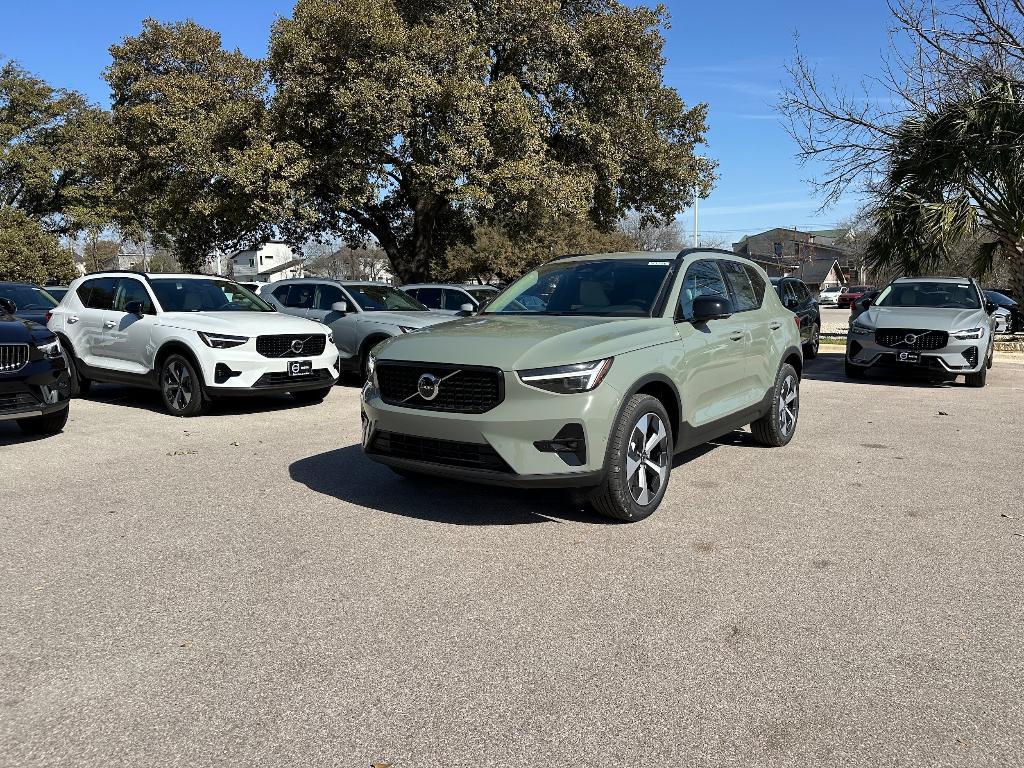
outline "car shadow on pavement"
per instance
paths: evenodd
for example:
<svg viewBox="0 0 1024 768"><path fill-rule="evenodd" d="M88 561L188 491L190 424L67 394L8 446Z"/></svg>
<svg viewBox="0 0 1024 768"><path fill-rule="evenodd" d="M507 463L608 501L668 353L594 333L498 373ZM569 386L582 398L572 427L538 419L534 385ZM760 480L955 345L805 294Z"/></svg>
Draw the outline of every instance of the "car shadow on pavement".
<svg viewBox="0 0 1024 768"><path fill-rule="evenodd" d="M0 422L0 447L10 446L30 443L47 439L53 437L52 435L31 435L23 433L14 420Z"/></svg>
<svg viewBox="0 0 1024 768"><path fill-rule="evenodd" d="M113 384L94 384L84 400L143 410L165 415L169 415L163 405L159 391L130 387ZM211 416L235 414L255 414L306 407L316 407L319 403L301 403L286 395L266 395L215 399L208 413Z"/></svg>
<svg viewBox="0 0 1024 768"><path fill-rule="evenodd" d="M595 524L613 524L617 522L584 510L572 502L570 493L560 490L525 490L479 485L441 478L407 479L399 476L386 467L366 458L360 445L355 444L296 461L288 467L291 478L314 491L354 504L379 511L417 519L456 525L511 525L568 521Z"/></svg>
<svg viewBox="0 0 1024 768"><path fill-rule="evenodd" d="M822 352L816 359L806 361L802 378L806 380L875 386L879 385L936 388L948 388L966 385L952 377L943 378L938 374L930 372L910 369L904 373L886 370L873 370L860 379L852 379L846 376L844 364L844 353Z"/></svg>

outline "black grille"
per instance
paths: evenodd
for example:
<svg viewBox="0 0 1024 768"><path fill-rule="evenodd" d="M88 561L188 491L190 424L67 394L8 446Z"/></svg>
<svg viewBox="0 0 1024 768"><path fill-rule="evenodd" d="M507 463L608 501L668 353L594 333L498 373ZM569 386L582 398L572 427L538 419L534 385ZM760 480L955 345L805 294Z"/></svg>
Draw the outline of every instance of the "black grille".
<svg viewBox="0 0 1024 768"><path fill-rule="evenodd" d="M29 347L25 344L0 344L0 372L5 373L15 372L26 366L29 359Z"/></svg>
<svg viewBox="0 0 1024 768"><path fill-rule="evenodd" d="M499 369L470 366L460 366L443 364L382 362L377 364L376 375L382 399L389 404L419 409L463 413L484 413L496 407L503 399L503 374ZM420 377L429 373L438 379L436 397L431 400L424 399L419 393L418 386Z"/></svg>
<svg viewBox="0 0 1024 768"><path fill-rule="evenodd" d="M976 366L978 362L978 347L970 347L962 352L962 355L972 368Z"/></svg>
<svg viewBox="0 0 1024 768"><path fill-rule="evenodd" d="M369 452L381 455L414 460L442 465L510 473L512 469L491 446L485 443L471 443L436 439L383 431L378 431L375 435Z"/></svg>
<svg viewBox="0 0 1024 768"><path fill-rule="evenodd" d="M290 384L303 385L313 382L320 382L326 385L334 382L334 377L332 373L324 369L314 371L309 375L293 377L286 372L273 372L262 375L253 385L253 388L286 386Z"/></svg>
<svg viewBox="0 0 1024 768"><path fill-rule="evenodd" d="M23 410L38 407L39 403L35 398L28 394L21 393L19 394L0 394L0 412L6 412L8 411L19 412Z"/></svg>
<svg viewBox="0 0 1024 768"><path fill-rule="evenodd" d="M326 335L316 334L289 334L285 335L272 335L258 336L256 340L256 348L258 353L266 357L277 358L287 358L317 356L323 353L326 345ZM293 342L299 342L301 347L297 352L293 347Z"/></svg>
<svg viewBox="0 0 1024 768"><path fill-rule="evenodd" d="M935 350L944 348L948 342L948 333L944 331L913 329L877 329L875 336L876 343L886 347L913 350Z"/></svg>

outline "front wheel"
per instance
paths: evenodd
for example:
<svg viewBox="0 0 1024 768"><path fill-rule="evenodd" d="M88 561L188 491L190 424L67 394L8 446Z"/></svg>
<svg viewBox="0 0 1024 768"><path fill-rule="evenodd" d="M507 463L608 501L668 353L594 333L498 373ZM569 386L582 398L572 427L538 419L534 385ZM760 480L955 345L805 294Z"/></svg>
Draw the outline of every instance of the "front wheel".
<svg viewBox="0 0 1024 768"><path fill-rule="evenodd" d="M965 375L965 381L968 387L980 388L985 386L987 381L987 376L988 370L987 366L983 366L978 372Z"/></svg>
<svg viewBox="0 0 1024 768"><path fill-rule="evenodd" d="M70 382L70 396L74 398L88 395L91 389L91 381L83 377L73 352L69 345L62 343L63 352L68 368L68 374Z"/></svg>
<svg viewBox="0 0 1024 768"><path fill-rule="evenodd" d="M756 441L765 446L780 447L789 443L796 431L800 408L799 389L800 380L793 366L787 363L780 367L773 390L771 408L767 414L751 424L752 433Z"/></svg>
<svg viewBox="0 0 1024 768"><path fill-rule="evenodd" d="M68 421L70 407L65 407L52 413L18 420L18 426L25 435L50 435L60 433Z"/></svg>
<svg viewBox="0 0 1024 768"><path fill-rule="evenodd" d="M172 354L164 361L160 375L161 395L165 407L171 415L182 417L190 417L202 415L208 410L209 405L200 376L189 359L179 354Z"/></svg>
<svg viewBox="0 0 1024 768"><path fill-rule="evenodd" d="M609 448L604 481L588 495L588 500L597 512L616 519L633 522L646 518L656 510L665 495L671 472L673 453L672 427L663 404L653 396L638 394L630 398L616 423Z"/></svg>

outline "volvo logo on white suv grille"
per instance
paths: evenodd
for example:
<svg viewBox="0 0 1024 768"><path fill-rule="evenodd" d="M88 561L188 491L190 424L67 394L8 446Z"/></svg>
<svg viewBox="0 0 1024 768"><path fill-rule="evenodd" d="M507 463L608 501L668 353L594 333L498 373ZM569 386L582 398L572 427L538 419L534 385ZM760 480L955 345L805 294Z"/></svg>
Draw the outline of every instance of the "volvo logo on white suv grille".
<svg viewBox="0 0 1024 768"><path fill-rule="evenodd" d="M300 354L303 350L303 341L299 339L294 339L291 343L290 347L292 352L296 354Z"/></svg>
<svg viewBox="0 0 1024 768"><path fill-rule="evenodd" d="M418 378L417 389L418 393L423 400L430 401L434 400L437 396L439 392L440 379L436 376L430 373L424 373Z"/></svg>

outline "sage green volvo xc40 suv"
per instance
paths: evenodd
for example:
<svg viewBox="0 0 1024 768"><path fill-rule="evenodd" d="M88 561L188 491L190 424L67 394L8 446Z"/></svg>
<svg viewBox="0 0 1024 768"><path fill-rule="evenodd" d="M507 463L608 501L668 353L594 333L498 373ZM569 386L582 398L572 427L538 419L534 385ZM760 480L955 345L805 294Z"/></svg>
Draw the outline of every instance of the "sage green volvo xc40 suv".
<svg viewBox="0 0 1024 768"><path fill-rule="evenodd" d="M797 317L784 308L760 266L729 253L695 248L678 253L624 253L562 257L531 271L492 300L480 314L396 337L378 347L370 359L371 374L362 392L363 444L366 455L405 476L430 475L465 481L524 487L569 487L577 489L598 512L631 522L649 516L663 500L677 453L750 424L756 441L773 446L787 445L797 429L803 361Z"/></svg>

